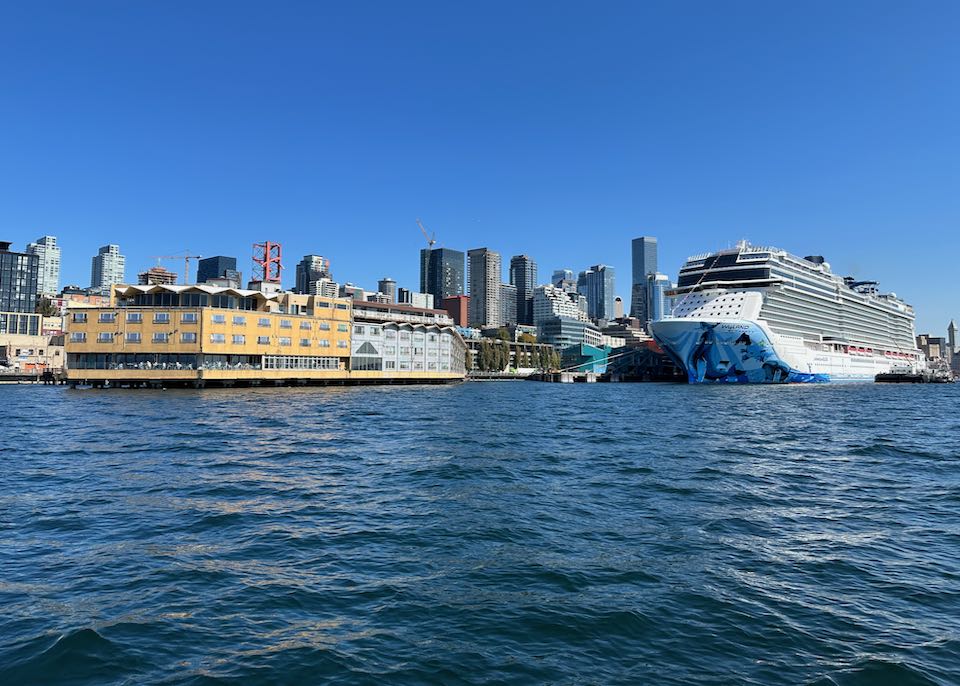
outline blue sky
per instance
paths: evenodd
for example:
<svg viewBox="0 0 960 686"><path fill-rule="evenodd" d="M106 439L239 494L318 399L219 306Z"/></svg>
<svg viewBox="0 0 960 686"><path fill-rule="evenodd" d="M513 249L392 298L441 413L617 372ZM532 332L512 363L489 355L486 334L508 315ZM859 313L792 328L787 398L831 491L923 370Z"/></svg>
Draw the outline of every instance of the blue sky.
<svg viewBox="0 0 960 686"><path fill-rule="evenodd" d="M21 245L47 232L58 236L64 249L62 282L88 284L90 256L105 242L118 242L128 259L128 278L153 263L148 256L181 252L236 255L249 275L251 243L268 239L283 242L289 284L294 263L308 251L330 257L335 278L372 287L383 274L416 288L421 217L443 246L464 249L487 246L508 256L525 251L538 261L542 281L558 266L579 269L601 261L617 268L619 293L628 300L631 237L647 234L660 239L661 269L673 277L686 255L729 245L742 238L827 257L837 271L878 280L917 306L918 329L940 331L960 310L955 264L960 246L960 6L954 2L744 2L516 3L124 2L6 3L0 8L0 237Z"/></svg>

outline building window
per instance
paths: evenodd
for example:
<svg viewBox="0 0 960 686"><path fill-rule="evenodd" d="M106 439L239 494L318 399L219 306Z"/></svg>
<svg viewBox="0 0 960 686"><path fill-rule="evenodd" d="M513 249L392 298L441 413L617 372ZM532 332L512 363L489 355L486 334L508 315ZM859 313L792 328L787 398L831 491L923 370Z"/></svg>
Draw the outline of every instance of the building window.
<svg viewBox="0 0 960 686"><path fill-rule="evenodd" d="M387 329L385 333L385 338L388 339L393 340L397 338L397 333L396 331L391 329Z"/></svg>
<svg viewBox="0 0 960 686"><path fill-rule="evenodd" d="M139 344L141 341L141 332L127 332L125 339L127 343L134 344Z"/></svg>
<svg viewBox="0 0 960 686"><path fill-rule="evenodd" d="M348 346L348 342L344 340L339 340L337 343L337 347L340 348L347 348Z"/></svg>
<svg viewBox="0 0 960 686"><path fill-rule="evenodd" d="M236 345L245 345L245 335L241 334L233 334L232 339L232 343Z"/></svg>
<svg viewBox="0 0 960 686"><path fill-rule="evenodd" d="M411 349L408 347L401 347L400 350L400 354L402 355L409 356L410 354Z"/></svg>
<svg viewBox="0 0 960 686"><path fill-rule="evenodd" d="M257 339L257 344L260 345L269 345L270 343L270 337L268 336L258 336Z"/></svg>
<svg viewBox="0 0 960 686"><path fill-rule="evenodd" d="M221 333L212 333L210 336L210 343L221 344L225 343L225 334Z"/></svg>
<svg viewBox="0 0 960 686"><path fill-rule="evenodd" d="M421 362L418 362L414 363L414 369L417 370L422 370L423 368L423 363Z"/></svg>
<svg viewBox="0 0 960 686"><path fill-rule="evenodd" d="M365 333L364 327L361 325L355 325L354 330L354 334L361 335Z"/></svg>
<svg viewBox="0 0 960 686"><path fill-rule="evenodd" d="M170 319L170 316L168 312L156 312L153 319L154 323L169 323Z"/></svg>
<svg viewBox="0 0 960 686"><path fill-rule="evenodd" d="M437 340L437 335L435 334L430 334L428 337L428 341L431 342L436 342Z"/></svg>
<svg viewBox="0 0 960 686"><path fill-rule="evenodd" d="M396 353L396 346L386 346L385 350L385 354L390 355L395 355Z"/></svg>
<svg viewBox="0 0 960 686"><path fill-rule="evenodd" d="M344 310L348 309L348 305L341 303L337 303L336 305L336 309Z"/></svg>
<svg viewBox="0 0 960 686"><path fill-rule="evenodd" d="M116 314L112 312L101 312L99 315L99 323L112 323L116 321Z"/></svg>
<svg viewBox="0 0 960 686"><path fill-rule="evenodd" d="M127 323L142 323L142 313L138 312L126 312L126 319Z"/></svg>
<svg viewBox="0 0 960 686"><path fill-rule="evenodd" d="M344 324L340 323L342 324L338 324L338 332L347 332L350 330L349 329L348 325Z"/></svg>
<svg viewBox="0 0 960 686"><path fill-rule="evenodd" d="M261 327L270 327L270 319L268 318L259 318L258 321L258 326Z"/></svg>
<svg viewBox="0 0 960 686"><path fill-rule="evenodd" d="M196 343L197 338L197 334L194 332L186 332L181 334L181 343Z"/></svg>
<svg viewBox="0 0 960 686"><path fill-rule="evenodd" d="M107 332L100 332L97 339L98 343L112 343L114 338L114 334Z"/></svg>
<svg viewBox="0 0 960 686"><path fill-rule="evenodd" d="M181 323L186 324L195 324L197 321L197 313L193 312L183 313L181 317Z"/></svg>
<svg viewBox="0 0 960 686"><path fill-rule="evenodd" d="M169 339L169 334L162 332L154 332L152 340L155 343L167 343Z"/></svg>
<svg viewBox="0 0 960 686"><path fill-rule="evenodd" d="M320 347L330 347L330 341L325 339L324 340L320 340L319 343Z"/></svg>
<svg viewBox="0 0 960 686"><path fill-rule="evenodd" d="M73 313L73 323L87 323L87 313Z"/></svg>
<svg viewBox="0 0 960 686"><path fill-rule="evenodd" d="M303 347L308 347L312 344L311 343L310 339L306 338L301 338L300 341L300 346Z"/></svg>
<svg viewBox="0 0 960 686"><path fill-rule="evenodd" d="M400 340L408 341L410 340L410 336L409 332L403 331L404 332L400 332Z"/></svg>
<svg viewBox="0 0 960 686"><path fill-rule="evenodd" d="M288 346L292 345L292 341L290 337L280 337L279 340L279 345L282 346Z"/></svg>
<svg viewBox="0 0 960 686"><path fill-rule="evenodd" d="M329 331L331 327L329 323L327 322L320 322L319 325L319 329L325 331Z"/></svg>
<svg viewBox="0 0 960 686"><path fill-rule="evenodd" d="M400 370L409 370L410 366L409 362L401 361L400 364Z"/></svg>
<svg viewBox="0 0 960 686"><path fill-rule="evenodd" d="M388 361L385 361L385 369L392 370L396 369L396 365L395 361L390 360L386 360Z"/></svg>
<svg viewBox="0 0 960 686"><path fill-rule="evenodd" d="M280 322L280 328L288 329L292 328L292 324L291 320L285 319L281 319Z"/></svg>
<svg viewBox="0 0 960 686"><path fill-rule="evenodd" d="M223 314L212 314L212 323L217 324L225 324L226 320L226 316Z"/></svg>
<svg viewBox="0 0 960 686"><path fill-rule="evenodd" d="M246 325L246 320L245 316L234 315L231 322L235 325Z"/></svg>
<svg viewBox="0 0 960 686"><path fill-rule="evenodd" d="M86 333L82 332L72 332L71 335L71 342L76 343L82 343L86 342Z"/></svg>
<svg viewBox="0 0 960 686"><path fill-rule="evenodd" d="M305 320L300 322L300 324L299 328L302 330L311 330L311 323Z"/></svg>

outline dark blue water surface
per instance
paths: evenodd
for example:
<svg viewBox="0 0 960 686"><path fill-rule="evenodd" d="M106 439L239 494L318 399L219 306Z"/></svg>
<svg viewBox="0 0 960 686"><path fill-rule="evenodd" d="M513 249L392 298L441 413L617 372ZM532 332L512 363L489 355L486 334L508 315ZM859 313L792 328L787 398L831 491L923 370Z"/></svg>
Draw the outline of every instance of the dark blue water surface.
<svg viewBox="0 0 960 686"><path fill-rule="evenodd" d="M960 386L697 387L647 384L567 385L508 382L435 387L173 391L72 391L53 387L0 386L4 415L0 453L0 684L589 683L722 684L960 684Z"/></svg>

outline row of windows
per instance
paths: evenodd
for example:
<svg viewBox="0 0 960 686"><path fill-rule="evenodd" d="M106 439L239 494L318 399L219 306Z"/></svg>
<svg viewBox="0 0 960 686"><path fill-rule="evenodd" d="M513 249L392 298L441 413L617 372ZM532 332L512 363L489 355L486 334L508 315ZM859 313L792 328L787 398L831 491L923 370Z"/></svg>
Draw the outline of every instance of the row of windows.
<svg viewBox="0 0 960 686"><path fill-rule="evenodd" d="M270 369L318 370L335 370L339 369L339 358L333 357L284 356L264 356L263 361L263 369Z"/></svg>
<svg viewBox="0 0 960 686"><path fill-rule="evenodd" d="M98 323L115 323L117 319L117 312L99 312ZM197 312L181 313L180 322L184 324L190 324L197 323L198 319ZM143 319L143 312L127 312L125 317L126 323L141 323ZM169 312L155 312L153 316L153 323L170 323L171 319ZM73 323L86 323L88 319L88 313L82 312L73 313ZM211 321L215 324L226 324L226 314L214 314ZM236 315L231 318L234 325L246 325L246 316ZM258 327L270 327L272 323L269 317L258 318ZM280 328L293 328L292 320L280 319ZM312 323L308 321L301 321L299 326L300 330L312 330ZM330 330L330 322L320 322L318 326L319 330ZM341 322L338 326L338 332L348 332L349 328L347 324Z"/></svg>
<svg viewBox="0 0 960 686"><path fill-rule="evenodd" d="M98 318L98 323L115 323L117 320L117 312L100 312ZM143 312L127 312L125 317L126 323L141 323L143 320ZM170 323L171 320L169 312L154 312L153 319L153 323ZM181 313L180 322L184 324L194 324L198 321L196 312ZM77 312L72 314L72 321L76 323L86 323L88 320L88 313L84 312Z"/></svg>

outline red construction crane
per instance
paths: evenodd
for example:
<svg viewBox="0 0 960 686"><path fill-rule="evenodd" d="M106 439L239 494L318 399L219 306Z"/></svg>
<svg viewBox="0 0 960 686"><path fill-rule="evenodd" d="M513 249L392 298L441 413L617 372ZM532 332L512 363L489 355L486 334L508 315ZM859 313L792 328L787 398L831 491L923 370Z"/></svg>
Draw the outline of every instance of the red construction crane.
<svg viewBox="0 0 960 686"><path fill-rule="evenodd" d="M281 261L282 250L281 243L267 242L254 244L253 261L255 265L254 274L254 280L272 283L281 283L281 270L284 268Z"/></svg>

